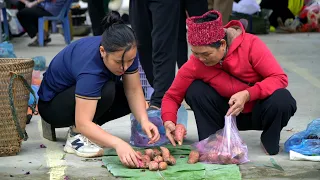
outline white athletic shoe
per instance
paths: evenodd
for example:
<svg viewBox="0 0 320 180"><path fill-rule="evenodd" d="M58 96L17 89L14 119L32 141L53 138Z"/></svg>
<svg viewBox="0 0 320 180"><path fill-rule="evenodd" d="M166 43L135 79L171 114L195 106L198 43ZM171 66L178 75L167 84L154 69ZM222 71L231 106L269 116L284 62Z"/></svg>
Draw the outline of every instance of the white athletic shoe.
<svg viewBox="0 0 320 180"><path fill-rule="evenodd" d="M74 135L76 136L71 136L71 134L69 130L68 137L66 143L64 147L64 151L68 153L75 154L78 156L88 158L94 157L98 157L103 156L104 150L96 144L92 142L87 138L84 136L80 134Z"/></svg>

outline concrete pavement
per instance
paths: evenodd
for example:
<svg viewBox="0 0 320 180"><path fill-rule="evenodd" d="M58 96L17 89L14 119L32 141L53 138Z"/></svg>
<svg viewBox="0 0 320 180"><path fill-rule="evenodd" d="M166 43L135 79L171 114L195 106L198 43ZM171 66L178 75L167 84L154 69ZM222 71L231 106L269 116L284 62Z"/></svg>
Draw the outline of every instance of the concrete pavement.
<svg viewBox="0 0 320 180"><path fill-rule="evenodd" d="M39 116L34 116L31 122L27 127L27 131L29 135L28 141L23 142L21 151L17 156L5 157L0 157L0 179L37 179L41 180L48 179L113 179L106 169L101 167L102 162L98 160L89 161L63 152L63 145L66 139L67 128L57 129L58 142L52 142L42 138L42 130ZM293 133L304 130L310 121L320 116L320 112L319 108L320 102L319 92L320 88L320 63L319 59L320 55L320 33L306 34L273 34L260 36L272 51L289 76L289 89L297 101L298 107L298 111L281 134L281 146ZM320 163L301 161L290 161L287 153L282 152L278 155L274 156L266 156L261 149L259 140L261 132L255 131L240 132L242 137L248 146L249 152L250 163L240 166L243 177L243 179L319 179L320 175ZM65 45L62 36L58 34L52 36L53 41L48 46L43 48L37 47L28 47L27 45L31 40L27 37L15 38L13 41L15 52L18 57L31 57L41 55L47 57L47 66L57 52L61 50ZM127 116L108 123L103 126L105 130L128 141L130 137L130 123L129 116ZM187 142L193 142L197 140L197 131L193 112L189 111L188 133ZM259 164L271 165L270 158L272 157L285 171L280 171L275 169L262 166ZM40 148L40 144L44 144L47 148Z"/></svg>

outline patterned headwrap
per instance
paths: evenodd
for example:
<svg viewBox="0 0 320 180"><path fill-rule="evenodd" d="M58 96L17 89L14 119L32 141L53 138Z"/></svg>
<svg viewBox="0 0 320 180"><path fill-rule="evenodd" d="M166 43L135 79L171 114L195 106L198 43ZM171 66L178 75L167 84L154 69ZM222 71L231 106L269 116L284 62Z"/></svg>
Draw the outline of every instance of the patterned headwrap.
<svg viewBox="0 0 320 180"><path fill-rule="evenodd" d="M188 18L186 21L188 28L188 30L187 35L189 44L196 46L208 45L218 41L224 38L225 34L225 32L223 28L222 17L220 13L220 12L213 10L206 13L201 16L196 16ZM217 20L199 23L195 22L199 19L206 17L209 14L217 14L218 16Z"/></svg>

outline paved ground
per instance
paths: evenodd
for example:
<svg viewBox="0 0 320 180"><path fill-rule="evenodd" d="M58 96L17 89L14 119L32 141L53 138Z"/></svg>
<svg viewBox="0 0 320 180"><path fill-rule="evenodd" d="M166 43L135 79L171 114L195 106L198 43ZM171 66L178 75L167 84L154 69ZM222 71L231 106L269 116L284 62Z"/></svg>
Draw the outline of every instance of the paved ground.
<svg viewBox="0 0 320 180"><path fill-rule="evenodd" d="M65 155L62 150L66 137L67 129L57 129L58 142L51 142L42 138L42 131L39 117L35 116L27 127L27 131L29 135L29 140L23 143L21 152L16 156L0 158L0 179L42 179L68 179L64 177L67 176L71 179L113 179L106 169L101 167L102 163L99 161L90 162L72 155ZM281 137L281 142L282 148L284 141L295 132L303 130L311 120L319 117L320 113L319 107L320 101L319 93L320 87L320 73L319 69L320 65L319 59L320 55L320 33L316 34L300 34L284 35L274 34L261 36L273 52L289 76L290 83L289 88L298 103L298 111L284 130ZM276 156L272 156L279 165L283 167L284 171L279 171L275 169L257 165L259 164L271 165L270 160L270 156L266 156L260 148L259 143L260 132L252 131L247 131L240 134L248 145L249 151L249 157L252 162L245 165L240 165L243 179L319 179L320 175L320 163L305 162L297 161L290 161L288 154L283 152ZM52 43L48 47L42 48L31 48L26 46L30 40L26 37L13 39L17 56L22 57L31 57L39 55L46 56L48 65L53 56L65 46L61 35L55 35ZM124 139L128 140L130 135L130 124L129 117L127 116L104 125L103 128L115 135L119 136ZM197 133L193 113L189 110L189 115L188 134L187 141L192 142L197 140ZM40 144L44 144L47 148L39 148ZM30 172L29 176L24 174Z"/></svg>

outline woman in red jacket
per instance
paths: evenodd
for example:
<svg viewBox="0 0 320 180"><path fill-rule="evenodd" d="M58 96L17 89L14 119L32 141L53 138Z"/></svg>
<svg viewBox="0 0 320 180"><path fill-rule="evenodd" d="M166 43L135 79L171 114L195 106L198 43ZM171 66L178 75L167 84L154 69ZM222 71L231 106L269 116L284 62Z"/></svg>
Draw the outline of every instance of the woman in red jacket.
<svg viewBox="0 0 320 180"><path fill-rule="evenodd" d="M188 61L179 71L172 85L165 95L162 101L162 116L168 137L173 145L176 145L172 135L174 131L177 118L176 113L184 97L194 112L197 124L199 140L203 140L220 129L224 127L224 115L230 115L237 116L237 125L239 130L262 130L261 141L264 148L267 154L273 155L279 153L279 147L280 133L283 127L287 125L289 119L293 116L297 109L295 100L286 88L288 84L288 80L287 76L268 48L257 36L245 33L243 25L238 21L232 21L223 27L220 13L216 11L210 11L201 16L188 18L187 20L188 30L188 42L193 53Z"/></svg>

